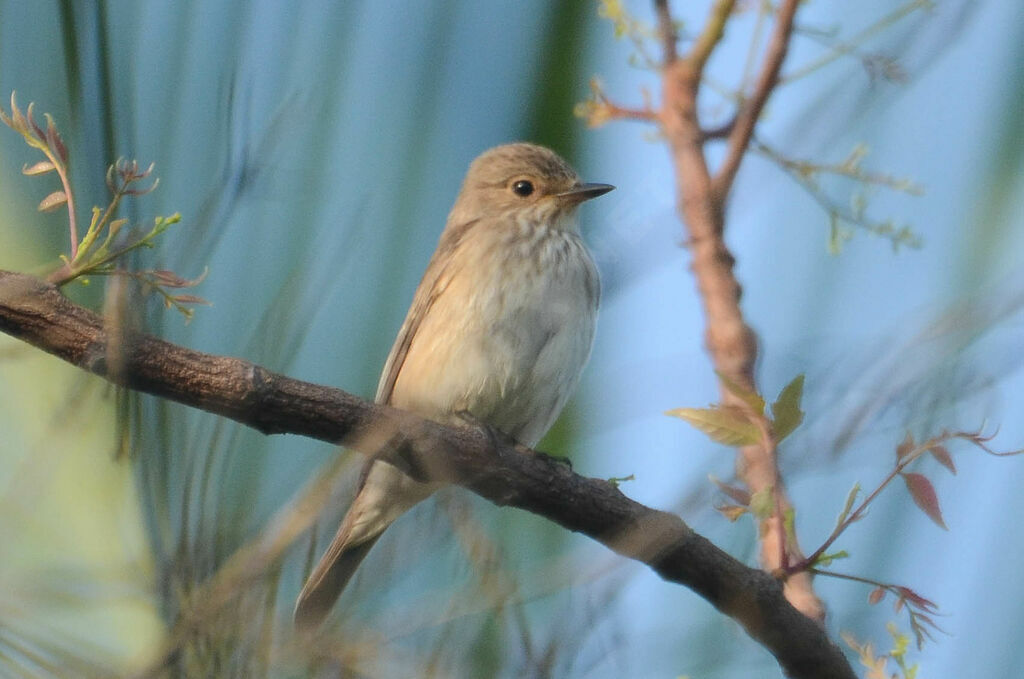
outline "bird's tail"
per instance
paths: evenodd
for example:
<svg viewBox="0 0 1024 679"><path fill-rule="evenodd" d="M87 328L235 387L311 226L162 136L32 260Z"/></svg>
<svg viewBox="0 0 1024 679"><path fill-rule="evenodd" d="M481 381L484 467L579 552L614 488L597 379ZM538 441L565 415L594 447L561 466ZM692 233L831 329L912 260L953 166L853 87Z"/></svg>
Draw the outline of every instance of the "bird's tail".
<svg viewBox="0 0 1024 679"><path fill-rule="evenodd" d="M428 496L434 490L434 486L417 482L390 464L376 460L370 467L352 505L327 550L311 573L298 597L293 616L296 627L301 630L312 630L323 621L362 561L387 527L403 513Z"/></svg>
<svg viewBox="0 0 1024 679"><path fill-rule="evenodd" d="M338 535L328 551L317 565L306 582L298 597L293 616L295 627L301 631L313 630L323 621L364 558L379 538L379 534L363 542L350 545L338 540Z"/></svg>

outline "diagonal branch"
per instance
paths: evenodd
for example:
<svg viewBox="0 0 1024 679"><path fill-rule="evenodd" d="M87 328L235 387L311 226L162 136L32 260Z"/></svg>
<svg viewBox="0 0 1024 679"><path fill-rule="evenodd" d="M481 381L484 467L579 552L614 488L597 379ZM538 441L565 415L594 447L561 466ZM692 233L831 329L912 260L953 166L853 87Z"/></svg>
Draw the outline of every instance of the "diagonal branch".
<svg viewBox="0 0 1024 679"><path fill-rule="evenodd" d="M697 74L701 74L713 50L719 43L724 35L725 27L736 3L735 0L715 0L706 24L698 36L692 49L686 58L690 62L693 69Z"/></svg>
<svg viewBox="0 0 1024 679"><path fill-rule="evenodd" d="M594 539L620 554L646 564L666 580L687 586L740 624L775 656L785 672L791 677L855 677L848 663L821 627L788 604L778 582L764 572L746 567L691 530L678 516L646 507L626 497L611 482L578 476L570 468L546 456L506 444L477 429L442 426L401 410L368 402L346 392L281 376L244 360L201 353L142 334L114 339L101 316L68 301L55 287L27 275L0 271L0 330L111 382L221 415L266 433L293 433L353 447L363 453L380 454L421 478L445 480L465 487L498 505L519 507Z"/></svg>
<svg viewBox="0 0 1024 679"><path fill-rule="evenodd" d="M777 84L781 67L786 55L793 29L793 24L799 0L784 0L779 7L772 36L752 94L741 106L737 114L734 126L728 138L726 156L713 180L713 189L718 200L722 201L729 192L747 149L756 124L770 95Z"/></svg>

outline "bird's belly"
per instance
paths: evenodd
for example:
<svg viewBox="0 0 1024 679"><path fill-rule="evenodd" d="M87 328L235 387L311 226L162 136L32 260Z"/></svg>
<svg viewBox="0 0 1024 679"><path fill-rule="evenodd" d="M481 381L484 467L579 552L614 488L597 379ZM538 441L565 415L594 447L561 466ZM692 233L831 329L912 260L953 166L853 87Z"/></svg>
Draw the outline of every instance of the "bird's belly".
<svg viewBox="0 0 1024 679"><path fill-rule="evenodd" d="M509 271L498 272L491 285L464 286L454 278L435 303L417 331L394 387L391 403L436 419L446 420L465 412L532 447L552 424L574 388L590 352L595 326L596 302L588 276L594 275L588 259L579 269L541 277L511 275Z"/></svg>

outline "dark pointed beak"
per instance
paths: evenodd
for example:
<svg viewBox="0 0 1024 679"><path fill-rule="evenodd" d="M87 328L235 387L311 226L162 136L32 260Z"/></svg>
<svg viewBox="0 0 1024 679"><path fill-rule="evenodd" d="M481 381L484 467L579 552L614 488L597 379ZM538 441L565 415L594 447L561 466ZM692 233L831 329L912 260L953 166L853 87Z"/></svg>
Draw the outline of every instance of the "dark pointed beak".
<svg viewBox="0 0 1024 679"><path fill-rule="evenodd" d="M557 194L557 197L566 199L567 201L575 203L580 203L605 194L613 190L615 187L611 185L599 183L584 183L573 187L567 191Z"/></svg>

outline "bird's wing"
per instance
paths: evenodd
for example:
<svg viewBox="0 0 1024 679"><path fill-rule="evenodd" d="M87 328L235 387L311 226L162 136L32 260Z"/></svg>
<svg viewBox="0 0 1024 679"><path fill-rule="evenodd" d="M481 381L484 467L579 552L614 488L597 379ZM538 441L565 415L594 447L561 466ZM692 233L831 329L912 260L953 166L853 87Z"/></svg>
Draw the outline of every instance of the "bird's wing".
<svg viewBox="0 0 1024 679"><path fill-rule="evenodd" d="M450 275L446 275L453 254L460 244L465 233L477 221L474 220L458 226L446 228L418 287L407 315L400 329L382 372L375 400L379 403L390 403L393 390L417 331L435 301L446 287L450 279Z"/></svg>

